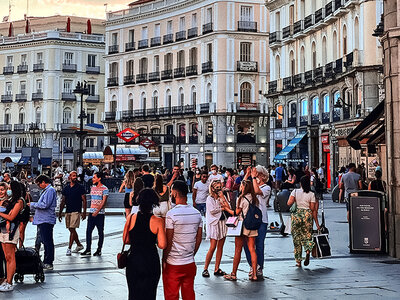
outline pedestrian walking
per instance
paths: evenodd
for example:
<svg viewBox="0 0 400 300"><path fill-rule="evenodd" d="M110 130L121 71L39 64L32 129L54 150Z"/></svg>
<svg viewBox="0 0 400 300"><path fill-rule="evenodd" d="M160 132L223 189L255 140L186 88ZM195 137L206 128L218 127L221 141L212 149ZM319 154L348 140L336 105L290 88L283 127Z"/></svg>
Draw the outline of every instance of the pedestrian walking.
<svg viewBox="0 0 400 300"><path fill-rule="evenodd" d="M210 166L211 172L208 179L209 183L210 183L215 180L217 180L221 181L222 184L224 184L224 179L222 175L218 173L218 167L214 164Z"/></svg>
<svg viewBox="0 0 400 300"><path fill-rule="evenodd" d="M209 191L209 195L207 198L206 223L207 229L207 238L210 239L210 247L207 253L204 268L202 275L204 277L210 277L208 270L209 265L216 249L217 249L215 266L214 271L214 276L223 276L227 274L220 269L220 264L223 252L223 248L227 232L225 211L231 211L230 206L222 191L222 185L219 180L215 180L210 184Z"/></svg>
<svg viewBox="0 0 400 300"><path fill-rule="evenodd" d="M278 191L282 188L281 187L284 177L284 170L283 165L281 162L278 167L275 170L276 188L277 192Z"/></svg>
<svg viewBox="0 0 400 300"><path fill-rule="evenodd" d="M362 182L360 174L356 173L356 166L353 162L349 164L349 169L348 173L344 174L341 179L341 181L339 187L341 191L340 192L339 199L343 198L342 197L343 191L344 193L344 198L346 202L347 214L347 219L349 222L349 195L352 193L362 189Z"/></svg>
<svg viewBox="0 0 400 300"><path fill-rule="evenodd" d="M226 181L224 191L228 194L229 200L229 201L233 201L237 200L234 198L234 189L235 181L233 177L234 173L232 169L231 168L227 168L225 173Z"/></svg>
<svg viewBox="0 0 400 300"><path fill-rule="evenodd" d="M91 204L90 211L88 218L86 234L86 247L85 251L80 254L83 256L91 256L92 233L95 227L97 228L99 237L97 251L92 255L97 256L102 256L102 248L104 240L104 234L105 212L105 207L109 193L108 189L102 182L103 178L103 174L99 172L94 173L92 180L94 185L92 187L90 193Z"/></svg>
<svg viewBox="0 0 400 300"><path fill-rule="evenodd" d="M54 161L52 166L53 168L53 183L55 190L57 194L57 207L59 207L61 201L63 186L63 181L64 173L61 166L58 165L60 164L56 161Z"/></svg>
<svg viewBox="0 0 400 300"><path fill-rule="evenodd" d="M30 202L30 208L35 210L33 221L33 225L37 225L40 233L40 240L44 246L44 257L43 261L44 265L44 269L51 270L53 269L54 253L55 252L53 236L53 229L56 222L56 215L55 211L57 203L57 197L55 189L50 185L51 181L49 177L42 174L37 177L35 181L36 183L42 191L38 202Z"/></svg>
<svg viewBox="0 0 400 300"><path fill-rule="evenodd" d="M255 239L258 234L258 230L249 230L243 225L242 233L241 236L235 237L235 250L233 262L233 268L231 274L223 276L226 279L232 281L237 281L237 270L240 262L242 249L244 244L247 243L251 258L252 273L251 274L252 276L248 278L252 281L257 281L257 257L255 249ZM240 195L238 198L236 206L236 214L240 221L244 221L248 212L251 203L252 204L258 206L258 199L256 196L252 182L248 180L243 180L240 187Z"/></svg>
<svg viewBox="0 0 400 300"><path fill-rule="evenodd" d="M171 190L171 201L177 205L167 213L166 220L166 224L167 246L163 253L163 278L164 294L165 300L179 300L179 290L183 300L191 300L195 299L194 286L194 281L196 273L196 267L194 257L198 250L202 239L202 219L200 213L195 209L187 204L187 198L188 188L184 181L178 180L173 183Z"/></svg>
<svg viewBox="0 0 400 300"><path fill-rule="evenodd" d="M76 243L76 247L73 252L77 253L85 248L83 246L79 240L78 233L76 232L76 228L79 228L81 218L82 220L86 220L86 196L84 188L81 184L78 183L78 175L76 171L71 171L69 175L69 183L64 188L62 192L62 200L60 205L59 216L59 221L62 222L62 213L64 209L64 206L66 206L65 220L66 227L70 232L68 248L67 249L66 256L71 256L72 251L71 249L74 242Z"/></svg>
<svg viewBox="0 0 400 300"><path fill-rule="evenodd" d="M200 212L202 216L205 216L206 212L206 206L207 198L209 195L209 188L208 173L203 171L201 175L201 180L196 182L193 187L193 195L192 193L193 207L195 208Z"/></svg>
<svg viewBox="0 0 400 300"><path fill-rule="evenodd" d="M141 178L142 177L136 177L134 182L133 189L130 194L130 198L129 203L131 207L131 214L137 213L138 211L138 203L137 201L140 191L144 189L144 184Z"/></svg>
<svg viewBox="0 0 400 300"><path fill-rule="evenodd" d="M124 192L125 194L124 199L125 217L126 217L131 213L132 207L129 200L130 196L131 191L132 193L134 182L134 178L135 180L134 174L132 170L129 170L125 175L125 177L120 187L119 192L120 193Z"/></svg>
<svg viewBox="0 0 400 300"><path fill-rule="evenodd" d="M20 183L16 181L12 181L9 187L9 191L11 191L11 195L0 203L0 206L4 207L5 211L0 213L0 217L4 219L0 224L0 240L4 254L6 263L6 270L7 276L5 281L0 286L0 292L8 292L13 291L14 288L12 282L16 267L15 253L19 237L20 212L24 207L24 201L22 197L22 192Z"/></svg>
<svg viewBox="0 0 400 300"><path fill-rule="evenodd" d="M312 239L313 221L315 221L318 231L320 228L317 216L316 201L315 195L311 191L310 181L307 176L303 176L300 180L300 184L301 188L293 190L287 203L291 207L295 202L297 207L296 211L291 213L291 230L294 247L294 255L296 262L296 266L301 267L302 261L302 249L304 248L306 255L304 262L305 267L309 264L310 256L314 243Z"/></svg>
<svg viewBox="0 0 400 300"><path fill-rule="evenodd" d="M163 183L163 179L161 174L157 174L155 178L155 182L154 189L159 198L159 205L158 205L154 208L153 213L155 216L160 217L165 221L166 215L168 211L170 208L169 200L170 194L170 188L166 185Z"/></svg>
<svg viewBox="0 0 400 300"><path fill-rule="evenodd" d="M157 194L154 190L146 188L141 191L138 197L139 212L128 216L123 235L123 243L131 245L127 259L126 274L130 300L152 300L156 299L157 287L161 273L160 260L156 246L161 249L165 249L167 245L164 220L153 215L152 210L158 206L159 202L159 198Z"/></svg>
<svg viewBox="0 0 400 300"><path fill-rule="evenodd" d="M167 184L170 188L172 185L174 181L179 180L185 182L185 179L181 173L181 170L179 165L175 165L173 168L172 174L168 175L167 182Z"/></svg>

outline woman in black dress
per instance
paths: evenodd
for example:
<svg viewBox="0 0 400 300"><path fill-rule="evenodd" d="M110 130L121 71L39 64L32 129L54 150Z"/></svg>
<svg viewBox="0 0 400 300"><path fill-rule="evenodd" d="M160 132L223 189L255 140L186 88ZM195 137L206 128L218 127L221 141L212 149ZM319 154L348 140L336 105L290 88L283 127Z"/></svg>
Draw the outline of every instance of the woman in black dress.
<svg viewBox="0 0 400 300"><path fill-rule="evenodd" d="M161 249L165 249L167 244L164 223L162 219L152 215L153 208L159 204L159 197L153 189L147 188L141 191L138 196L139 212L128 217L124 230L123 239L125 244L130 244L131 246L126 269L126 274L129 293L129 299L152 300L156 299L156 292L161 272L160 261L156 245Z"/></svg>

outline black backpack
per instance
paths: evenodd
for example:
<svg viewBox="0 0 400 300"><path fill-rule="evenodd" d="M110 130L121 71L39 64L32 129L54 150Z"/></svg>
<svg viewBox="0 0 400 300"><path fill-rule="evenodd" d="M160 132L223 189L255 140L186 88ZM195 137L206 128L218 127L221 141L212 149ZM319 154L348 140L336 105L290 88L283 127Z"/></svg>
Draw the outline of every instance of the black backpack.
<svg viewBox="0 0 400 300"><path fill-rule="evenodd" d="M258 230L260 227L262 223L262 213L260 209L255 205L250 202L246 197L244 197L249 203L249 208L245 218L244 219L243 224L246 229L251 230Z"/></svg>

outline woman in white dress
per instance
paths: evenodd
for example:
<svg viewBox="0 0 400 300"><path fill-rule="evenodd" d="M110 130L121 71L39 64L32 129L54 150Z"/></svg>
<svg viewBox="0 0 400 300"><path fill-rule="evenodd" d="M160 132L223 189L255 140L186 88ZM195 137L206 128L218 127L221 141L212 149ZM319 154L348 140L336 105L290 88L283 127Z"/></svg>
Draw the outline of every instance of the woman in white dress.
<svg viewBox="0 0 400 300"><path fill-rule="evenodd" d="M217 248L216 256L216 260L214 272L214 276L222 276L226 274L219 268L222 256L224 244L227 232L226 222L226 218L223 214L223 211L231 209L222 191L223 186L220 180L213 180L210 185L209 190L209 195L206 202L206 226L207 238L210 239L210 247L206 257L204 268L202 275L204 277L209 277L208 267L215 251Z"/></svg>

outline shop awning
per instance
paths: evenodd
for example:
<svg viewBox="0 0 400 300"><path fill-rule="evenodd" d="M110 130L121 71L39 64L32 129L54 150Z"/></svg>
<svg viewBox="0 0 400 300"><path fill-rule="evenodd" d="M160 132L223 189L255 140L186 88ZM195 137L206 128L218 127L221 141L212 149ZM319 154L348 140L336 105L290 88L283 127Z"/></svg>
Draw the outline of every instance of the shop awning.
<svg viewBox="0 0 400 300"><path fill-rule="evenodd" d="M40 158L40 163L43 167L50 166L51 166L52 160L52 158L50 157L42 157L44 158Z"/></svg>
<svg viewBox="0 0 400 300"><path fill-rule="evenodd" d="M307 134L307 132L301 132L303 133L298 133L289 143L288 145L275 156L274 161L277 162L287 160L288 156L290 153L300 142Z"/></svg>
<svg viewBox="0 0 400 300"><path fill-rule="evenodd" d="M384 141L385 132L384 109L384 101L381 101L375 108L348 136L346 139L351 147L356 150L361 150L361 142L367 144L368 148L372 150L374 146Z"/></svg>
<svg viewBox="0 0 400 300"><path fill-rule="evenodd" d="M147 159L148 157L149 152L145 147L141 146L122 146L118 145L117 147L116 156L116 161L121 162L137 161L138 160L142 161ZM106 146L103 152L104 157L104 161L105 163L109 163L113 162L114 148L113 146Z"/></svg>
<svg viewBox="0 0 400 300"><path fill-rule="evenodd" d="M83 130L88 132L89 133L100 133L104 132L104 126L101 124L94 123L90 123L88 124L84 124L84 126ZM71 124L71 126L67 129L76 130L80 130L79 125L80 124Z"/></svg>
<svg viewBox="0 0 400 300"><path fill-rule="evenodd" d="M104 159L104 157L103 152L85 152L83 155L83 159Z"/></svg>
<svg viewBox="0 0 400 300"><path fill-rule="evenodd" d="M21 158L18 163L18 165L28 165L31 159L31 157L21 157Z"/></svg>
<svg viewBox="0 0 400 300"><path fill-rule="evenodd" d="M8 163L12 163L17 164L21 158L21 154L13 155L8 154L3 157L2 156L1 154L0 156L0 160L3 159L3 162Z"/></svg>

